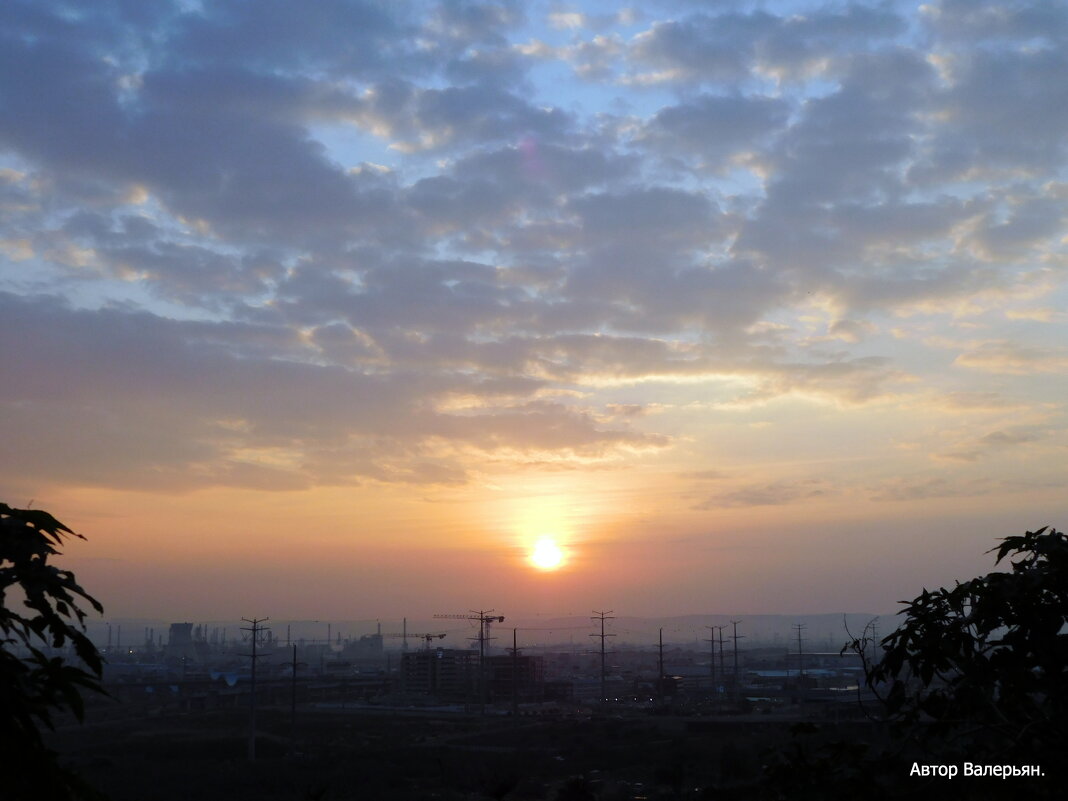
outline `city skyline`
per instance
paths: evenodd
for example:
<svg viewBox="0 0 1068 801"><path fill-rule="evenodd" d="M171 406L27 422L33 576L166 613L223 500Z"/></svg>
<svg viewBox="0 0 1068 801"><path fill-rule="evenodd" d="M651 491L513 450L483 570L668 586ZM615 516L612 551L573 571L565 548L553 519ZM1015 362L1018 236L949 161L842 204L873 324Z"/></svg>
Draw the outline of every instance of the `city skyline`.
<svg viewBox="0 0 1068 801"><path fill-rule="evenodd" d="M799 623L803 630L802 650L836 653L853 638L872 631L887 633L894 627L895 616L854 613L807 615L755 615L740 617L731 613L651 618L605 611L607 651L653 648L662 639L665 646L709 651L709 636L722 637L726 648L733 649L733 622L738 622L739 652L779 647L797 652L796 630ZM378 646L384 651L451 649L479 649L479 627L475 619L467 623L438 619L361 619L305 620L269 616L258 619L265 641L277 647L331 645L335 650L381 638ZM87 634L101 650L137 654L167 645L175 627L187 629L190 638L214 645L238 646L247 640L247 620L237 618L189 621L143 618L113 618L90 621ZM497 653L510 651L514 639L519 650L558 648L592 653L599 651L599 616L578 614L552 618L504 615L505 620L486 627L485 648Z"/></svg>
<svg viewBox="0 0 1068 801"><path fill-rule="evenodd" d="M515 614L558 616L605 608L646 615L890 612L922 590L989 572L998 539L1048 525L1064 529L1068 310L1068 7L1040 2L684 2L605 3L168 2L116 3L6 3L0 18L0 501L48 510L88 540L67 542L61 561L113 616L204 621L216 610L317 619L427 617L486 603Z"/></svg>

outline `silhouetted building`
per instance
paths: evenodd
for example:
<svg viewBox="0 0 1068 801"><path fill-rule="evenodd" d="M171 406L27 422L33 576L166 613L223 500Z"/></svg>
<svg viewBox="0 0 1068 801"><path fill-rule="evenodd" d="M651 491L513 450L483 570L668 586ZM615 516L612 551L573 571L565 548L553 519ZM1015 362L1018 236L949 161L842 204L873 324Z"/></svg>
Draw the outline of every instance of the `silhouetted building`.
<svg viewBox="0 0 1068 801"><path fill-rule="evenodd" d="M169 628L167 645L164 651L165 658L169 663L179 662L186 664L197 664L200 660L193 634L193 623L172 623Z"/></svg>
<svg viewBox="0 0 1068 801"><path fill-rule="evenodd" d="M362 661L371 660L382 661L384 654L383 636L379 633L361 636L358 640L348 640L341 651L342 658L354 661Z"/></svg>
<svg viewBox="0 0 1068 801"><path fill-rule="evenodd" d="M440 649L403 653L401 666L404 690L408 692L423 693L445 698L464 698L470 694L478 675L478 653L472 650L438 648Z"/></svg>
<svg viewBox="0 0 1068 801"><path fill-rule="evenodd" d="M169 628L168 639L168 647L176 647L193 644L193 623L172 623Z"/></svg>
<svg viewBox="0 0 1068 801"><path fill-rule="evenodd" d="M541 700L540 690L544 682L544 659L539 656L520 655L513 658L510 654L488 657L486 667L487 677L491 699L497 702L507 701L513 697L513 687L519 701L528 701Z"/></svg>

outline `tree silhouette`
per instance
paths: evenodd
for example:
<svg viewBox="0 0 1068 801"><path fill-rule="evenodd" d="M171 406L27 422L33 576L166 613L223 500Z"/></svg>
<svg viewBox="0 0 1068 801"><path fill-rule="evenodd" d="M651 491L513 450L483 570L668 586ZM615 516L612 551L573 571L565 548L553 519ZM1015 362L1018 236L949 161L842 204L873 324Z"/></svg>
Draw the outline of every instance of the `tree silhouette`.
<svg viewBox="0 0 1068 801"><path fill-rule="evenodd" d="M102 606L76 582L74 574L49 563L66 535L83 538L42 510L16 509L0 502L0 797L18 799L102 798L70 771L63 769L42 738L42 727L54 728L54 713L69 710L79 721L83 719L83 690L103 692L100 682L102 667L100 655L84 632L85 604L102 613ZM64 648L71 644L81 664L73 664L44 650ZM21 599L21 610L12 606Z"/></svg>
<svg viewBox="0 0 1068 801"><path fill-rule="evenodd" d="M888 716L903 733L948 758L958 753L962 758L995 757L1020 765L1044 760L1052 766L1062 758L1068 725L1068 536L1051 528L1005 538L995 550L998 564L1007 559L1012 569L990 573L950 587L922 593L904 608L905 623L882 641L883 657L866 672L869 686L883 695Z"/></svg>
<svg viewBox="0 0 1068 801"><path fill-rule="evenodd" d="M869 631L844 647L863 659L866 684L880 700L886 729L870 742L839 738L833 730L808 724L799 725L791 748L770 756L766 768L770 796L803 799L860 793L869 798L905 798L932 791L942 798L1059 798L1062 791L1056 778L1068 739L1068 536L1046 527L1003 539L993 551L998 565L1007 560L1010 569L995 571L948 588L924 591L904 606L902 626L881 640L882 656L875 663L869 662ZM1044 774L1036 778L963 780L963 763L986 766L1037 767ZM961 773L956 782L933 777L921 781L910 774L912 764L956 766Z"/></svg>

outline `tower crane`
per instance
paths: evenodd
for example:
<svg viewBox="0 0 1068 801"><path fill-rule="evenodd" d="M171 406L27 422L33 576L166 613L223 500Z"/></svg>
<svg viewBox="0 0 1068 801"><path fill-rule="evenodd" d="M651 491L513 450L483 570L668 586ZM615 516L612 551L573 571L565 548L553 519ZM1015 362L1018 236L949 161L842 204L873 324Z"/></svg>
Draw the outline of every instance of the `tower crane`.
<svg viewBox="0 0 1068 801"><path fill-rule="evenodd" d="M480 659L484 654L486 641L491 639L489 635L492 623L497 622L503 622L506 618L502 615L491 614L494 610L482 610L476 611L472 610L469 614L436 614L433 618L442 619L460 619L472 621L478 621L480 625L479 635L478 639L480 648Z"/></svg>
<svg viewBox="0 0 1068 801"><path fill-rule="evenodd" d="M442 639L446 637L446 633L416 633L406 632L402 633L389 633L381 635L386 638L404 638L403 648L406 652L407 648L407 638L421 638L425 640L425 646L428 651L431 645L432 640L437 639Z"/></svg>
<svg viewBox="0 0 1068 801"><path fill-rule="evenodd" d="M504 616L492 614L494 610L473 610L466 614L438 614L433 617L440 619L463 619L471 621L478 621L480 625L478 638L479 646L479 676L481 713L484 714L486 701L485 658L485 646L490 625L494 622L501 622L505 620Z"/></svg>

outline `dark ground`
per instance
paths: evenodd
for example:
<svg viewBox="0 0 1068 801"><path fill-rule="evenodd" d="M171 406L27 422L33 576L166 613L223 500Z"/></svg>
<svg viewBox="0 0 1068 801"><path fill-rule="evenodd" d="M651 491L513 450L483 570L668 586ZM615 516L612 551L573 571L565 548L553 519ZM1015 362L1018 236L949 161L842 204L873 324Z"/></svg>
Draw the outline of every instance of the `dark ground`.
<svg viewBox="0 0 1068 801"><path fill-rule="evenodd" d="M116 801L172 801L340 799L567 799L752 798L764 748L789 738L786 723L694 720L665 717L534 720L470 716L413 716L400 713L301 709L295 738L291 739L289 710L260 710L255 764L248 761L247 711L233 710L91 724L64 728L51 737L52 747L64 754L64 762Z"/></svg>
<svg viewBox="0 0 1068 801"><path fill-rule="evenodd" d="M822 792L822 775L846 775L848 795L870 798L1009 799L1056 796L1056 778L1004 781L996 779L912 779L904 758L883 765L889 786L847 756L824 764L814 782L798 783L804 772L788 762L786 784L770 785L763 780L765 766L793 750L790 722L759 715L716 718L610 714L579 718L527 718L302 707L293 732L288 708L261 709L258 716L257 760L248 761L247 710L204 711L119 719L63 727L48 738L68 766L115 801L366 801L485 801L613 801L819 799L847 796ZM879 729L863 720L824 725L817 738L852 745L883 740Z"/></svg>

